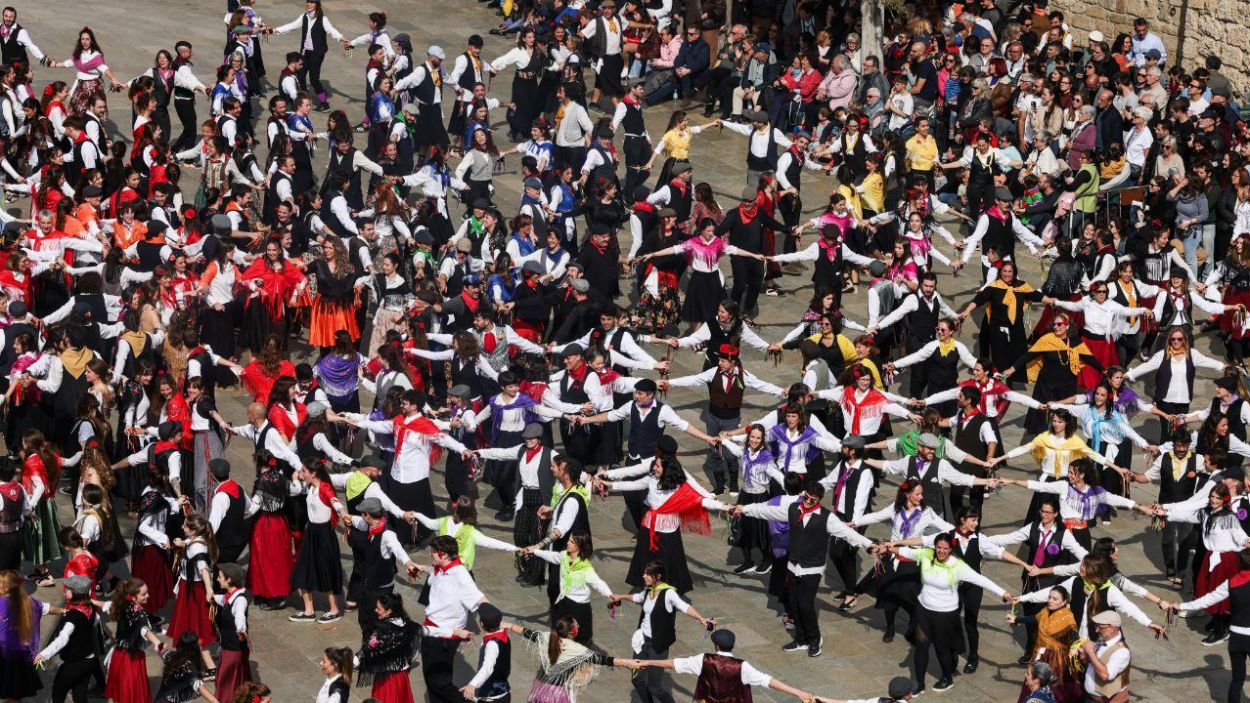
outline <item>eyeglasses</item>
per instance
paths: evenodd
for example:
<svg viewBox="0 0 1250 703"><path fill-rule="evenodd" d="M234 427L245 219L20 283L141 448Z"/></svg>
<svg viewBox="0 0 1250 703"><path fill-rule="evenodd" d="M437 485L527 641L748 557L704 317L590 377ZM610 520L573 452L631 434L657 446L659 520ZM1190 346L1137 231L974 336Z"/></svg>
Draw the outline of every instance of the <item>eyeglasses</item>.
<svg viewBox="0 0 1250 703"><path fill-rule="evenodd" d="M1171 337L1168 341L1175 342L1183 342L1185 341L1184 337Z"/></svg>
<svg viewBox="0 0 1250 703"><path fill-rule="evenodd" d="M1107 294L1107 289L1099 288L1100 289L1095 289L1091 292L1094 294Z"/></svg>

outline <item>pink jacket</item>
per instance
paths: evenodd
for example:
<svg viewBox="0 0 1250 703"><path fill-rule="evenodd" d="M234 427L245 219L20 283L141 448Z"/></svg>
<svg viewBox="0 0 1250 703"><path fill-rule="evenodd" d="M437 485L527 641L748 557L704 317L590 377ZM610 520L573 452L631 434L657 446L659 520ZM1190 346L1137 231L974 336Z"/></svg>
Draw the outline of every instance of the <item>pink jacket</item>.
<svg viewBox="0 0 1250 703"><path fill-rule="evenodd" d="M659 57L651 59L650 66L653 69L671 69L680 50L682 42L680 37L675 36L668 44L661 44L659 49L660 53Z"/></svg>
<svg viewBox="0 0 1250 703"><path fill-rule="evenodd" d="M854 72L848 69L844 70L839 74L831 69L820 84L818 89L828 97L830 109L848 106L852 100L857 84L857 77Z"/></svg>

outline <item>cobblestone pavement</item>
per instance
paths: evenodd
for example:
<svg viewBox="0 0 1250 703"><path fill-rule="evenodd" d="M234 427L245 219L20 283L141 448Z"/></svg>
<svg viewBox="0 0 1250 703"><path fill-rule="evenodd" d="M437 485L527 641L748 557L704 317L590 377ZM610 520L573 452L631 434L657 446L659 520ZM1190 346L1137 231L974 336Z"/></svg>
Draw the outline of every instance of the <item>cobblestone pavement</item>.
<svg viewBox="0 0 1250 703"><path fill-rule="evenodd" d="M868 599L848 615L834 610L829 603L837 581L820 594L825 655L815 660L779 650L789 639L766 602L764 579L732 575L737 558L726 545L726 523L715 519L710 537L685 537L696 583L692 601L738 634L738 654L780 679L820 695L848 698L883 695L888 678L909 673L910 653L902 638L888 646L880 641L882 618ZM19 7L19 19L46 53L64 60L84 22L95 28L111 68L124 81L150 67L155 51L183 38L195 44L197 75L209 85L225 36L220 3L97 0L89 3L56 3ZM1130 623L1125 631L1133 651L1132 692L1143 701L1168 701L1222 696L1228 682L1226 647L1201 648L1201 625L1180 620L1169 641L1157 641L1141 627ZM313 700L322 680L316 664L324 646L359 644L359 631L353 616L329 626L289 623L285 614L252 609L251 625L255 671L285 701ZM379 9L389 12L391 33L409 32L419 55L431 43L441 44L453 58L471 33L487 36L484 58L493 59L511 47L510 41L485 34L497 18L475 1L363 4L326 0L323 7L335 26L350 37L367 30L367 13ZM988 600L982 612L981 668L975 675L959 675L953 691L927 694L924 698L1014 702L1023 676L1017 639L1003 620L1006 608ZM722 202L732 205L743 184L744 138L714 129L694 138L692 156L696 181L710 181ZM512 557L488 551L480 556L476 576L487 594L512 620L537 626L545 624L547 603L543 589L520 589L513 581ZM1146 520L1124 516L1096 532L1122 540L1122 570L1170 601L1177 597L1162 578L1158 535L1145 532ZM598 571L618 592L626 589L624 578L633 546L632 535L621 528L622 503L617 499L592 507ZM348 58L333 49L324 64L333 107L346 107L354 121L361 114L364 50ZM777 341L793 326L811 291L807 275L785 277L784 286L803 289L780 298L761 297L760 334ZM631 608L613 622L599 599L596 603L598 645L611 654L627 655L638 611ZM992 533L1013 529L1027 502L1019 488L987 501L983 530ZM604 672L582 698L586 701L626 701L631 690L627 671ZM751 350L745 356L746 366L772 382L789 383L799 358L791 351L776 369ZM699 627L683 619L672 655L678 656L711 650ZM285 23L302 11L303 3L260 0L256 10L271 24ZM941 270L940 288L954 306L966 303L975 285L971 275L953 279ZM297 45L293 36L267 40L263 49L271 78L278 74L284 53ZM809 210L820 205L833 184L828 176L803 175ZM512 682L519 701L529 686L533 667L519 649L514 656ZM515 156L495 182L504 204L518 202ZM703 393L683 392L670 398L683 417L697 421ZM986 574L1015 593L1019 588L1018 569L990 561ZM223 414L236 422L244 418L244 398L226 391L218 396ZM129 139L129 111L123 93L109 95L115 123ZM1021 441L1021 409L1013 406L1004 433L1008 449ZM476 644L465 646L457 680L467 682L477 658ZM650 134L658 138L668 119L669 107L648 110ZM863 292L846 297L848 315L861 321L867 316ZM486 509L482 528L492 536L511 540L511 527L497 524ZM249 466L247 442L234 442L228 453L237 468ZM696 354L678 354L674 375L699 371ZM39 68L37 85L52 79L73 80L70 70ZM690 700L694 681L686 677L674 681L677 700ZM1019 479L1033 472L1032 462L1024 457L1004 474ZM751 394L745 416L758 417L767 409L760 394ZM507 102L510 70L495 79L494 95ZM1032 259L1024 264L1023 277L1037 285L1044 277ZM1133 490L1137 501L1151 503L1157 491L1151 486ZM700 447L685 441L686 462L697 467ZM411 588L401 587L413 615L422 612ZM776 692L756 691L758 701L783 700ZM194 193L195 172L187 175L183 192ZM432 479L436 492L445 496L440 470ZM414 691L424 700L420 676L414 673ZM1199 396L1210 397L1211 383L1202 381ZM968 344L973 340L970 324L960 337ZM872 527L869 536L884 537L882 525ZM199 99L199 118L207 117L207 104ZM1154 617L1160 612L1147 602L1142 606ZM1212 341L1204 338L1199 347L1209 352ZM311 359L304 347L295 361ZM1133 464L1139 471L1146 459L1138 456ZM416 554L417 561L428 563L428 554Z"/></svg>

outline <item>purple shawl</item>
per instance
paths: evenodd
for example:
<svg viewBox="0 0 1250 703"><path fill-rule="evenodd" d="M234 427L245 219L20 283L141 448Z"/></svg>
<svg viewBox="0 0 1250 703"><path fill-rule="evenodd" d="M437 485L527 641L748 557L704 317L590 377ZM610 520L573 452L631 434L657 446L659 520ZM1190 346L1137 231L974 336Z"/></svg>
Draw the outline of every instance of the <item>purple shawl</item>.
<svg viewBox="0 0 1250 703"><path fill-rule="evenodd" d="M510 404L504 405L499 404L503 394L493 396L489 401L491 412L491 435L492 445L497 442L503 414L506 410L520 409L524 410L525 423L536 422L539 417L529 409L538 404L532 397L523 393L519 393Z"/></svg>
<svg viewBox="0 0 1250 703"><path fill-rule="evenodd" d="M9 607L9 599L0 597L0 657L10 660L19 659L26 662L33 661L35 655L40 649L40 630L41 618L46 609L46 605L38 600L32 598L33 624L33 633L32 640L28 645L21 642L14 624L15 618L10 618Z"/></svg>

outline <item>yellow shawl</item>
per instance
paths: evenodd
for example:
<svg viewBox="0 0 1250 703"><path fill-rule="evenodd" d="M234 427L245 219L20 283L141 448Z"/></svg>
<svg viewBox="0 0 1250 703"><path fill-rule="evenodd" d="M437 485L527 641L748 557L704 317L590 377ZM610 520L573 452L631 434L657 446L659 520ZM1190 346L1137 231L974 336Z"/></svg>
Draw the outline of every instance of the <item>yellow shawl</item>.
<svg viewBox="0 0 1250 703"><path fill-rule="evenodd" d="M1030 348L1029 352L1056 352L1068 354L1068 365L1074 377L1080 374L1085 365L1080 358L1082 354L1093 355L1083 341L1073 348L1068 342L1052 333L1048 333L1043 336ZM1029 362L1027 368L1027 375L1030 383L1036 382L1044 360L1039 356Z"/></svg>
<svg viewBox="0 0 1250 703"><path fill-rule="evenodd" d="M1048 471L1057 479L1067 477L1063 467L1069 464L1074 460L1085 457L1089 451L1089 447L1080 436L1075 433L1069 437L1056 444L1057 440L1051 432L1047 431L1034 438L1030 443L1032 447L1031 455L1044 471ZM1054 451L1053 464L1050 468L1043 466L1048 448Z"/></svg>
<svg viewBox="0 0 1250 703"><path fill-rule="evenodd" d="M86 347L78 349L68 349L60 353L59 358L66 373L76 379L81 377L85 371L87 365L94 357L93 351Z"/></svg>
<svg viewBox="0 0 1250 703"><path fill-rule="evenodd" d="M1017 308L1015 296L1017 292L1024 294L1030 293L1035 290L1030 284L1021 282L1014 287L1006 284L1000 279L995 279L988 287L1004 291L1002 302L1007 311L1008 321L1011 325L1016 322ZM987 320L989 315L987 305Z"/></svg>

